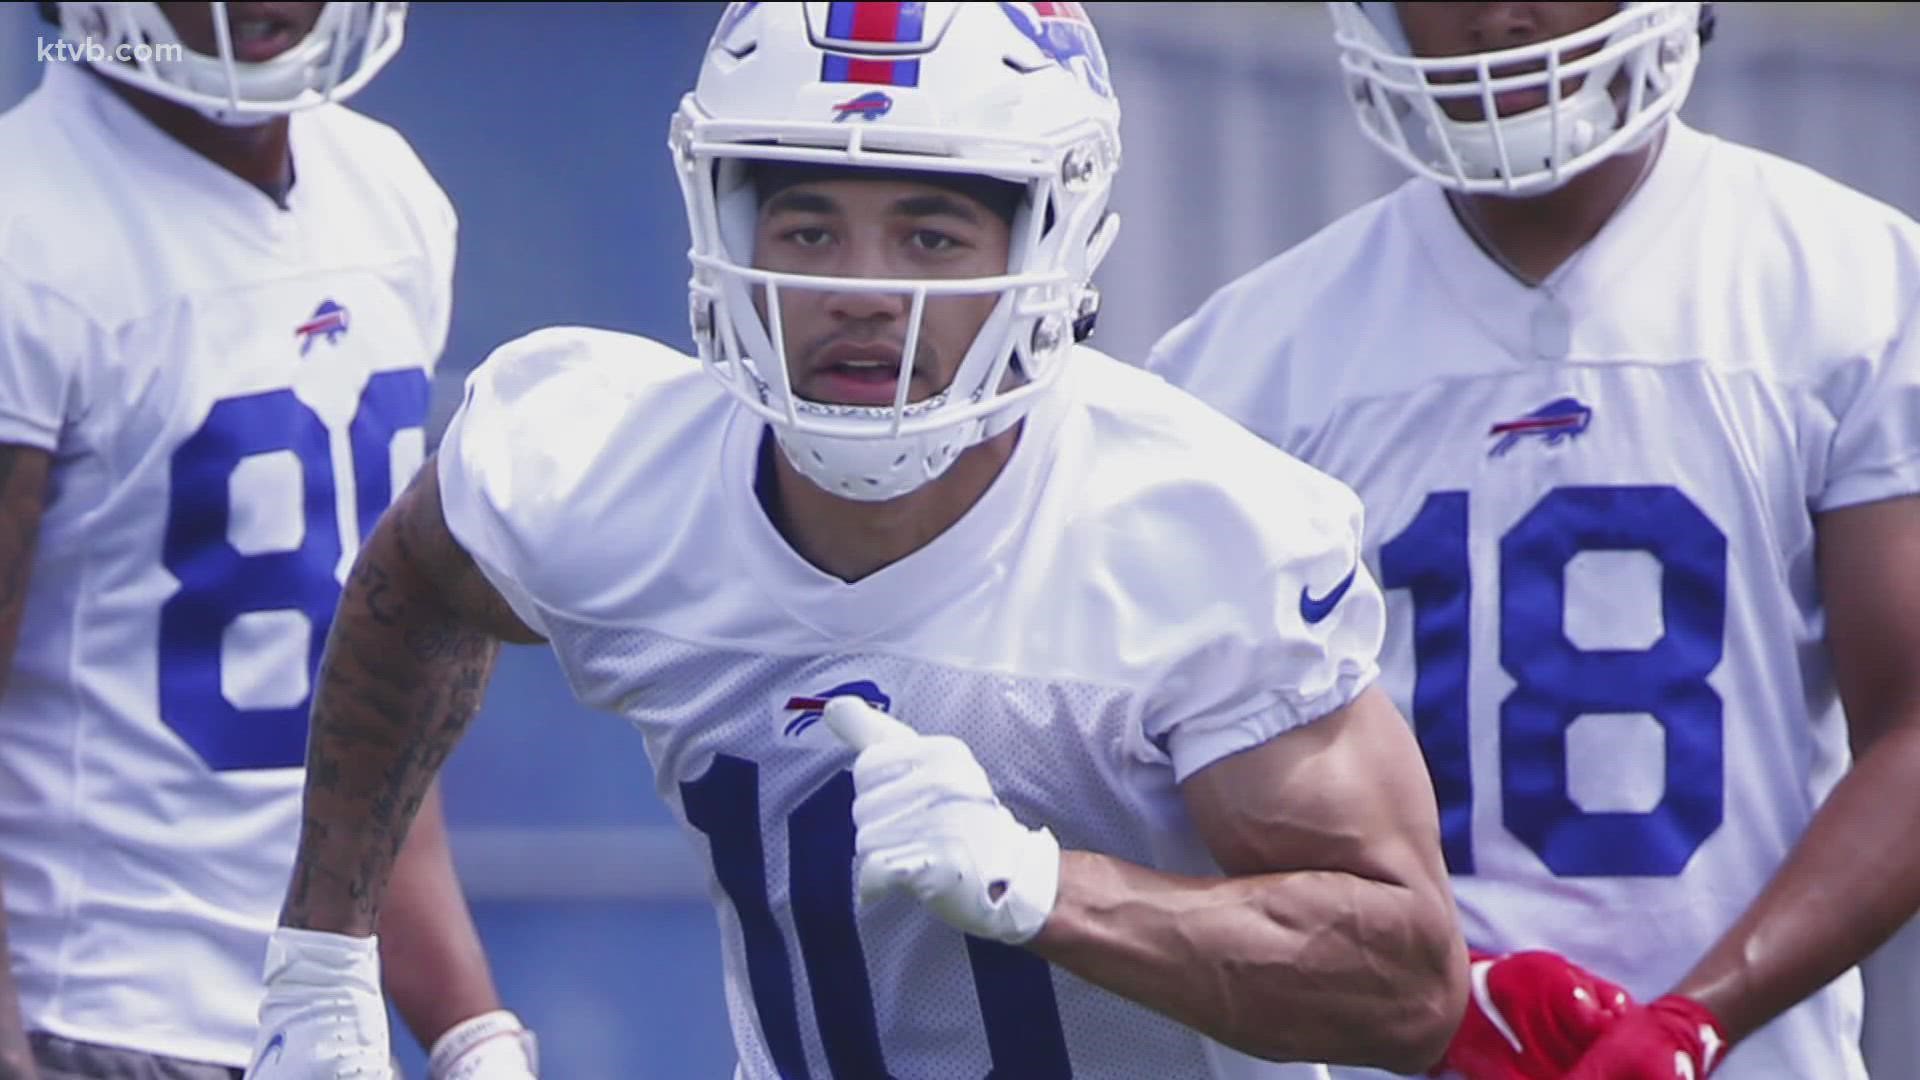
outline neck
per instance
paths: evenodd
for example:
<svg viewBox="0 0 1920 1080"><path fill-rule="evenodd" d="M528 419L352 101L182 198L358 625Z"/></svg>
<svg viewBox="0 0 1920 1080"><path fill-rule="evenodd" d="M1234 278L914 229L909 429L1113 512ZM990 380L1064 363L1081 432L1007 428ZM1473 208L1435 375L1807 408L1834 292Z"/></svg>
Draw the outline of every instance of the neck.
<svg viewBox="0 0 1920 1080"><path fill-rule="evenodd" d="M1466 230L1489 255L1531 286L1543 282L1596 236L1640 186L1665 142L1665 128L1638 150L1614 156L1584 172L1554 191L1528 198L1448 194L1449 201Z"/></svg>
<svg viewBox="0 0 1920 1080"><path fill-rule="evenodd" d="M96 74L113 91L150 122L177 141L260 190L282 206L293 181L293 166L289 146L289 118L281 115L258 125L230 126L219 124L192 108Z"/></svg>
<svg viewBox="0 0 1920 1080"><path fill-rule="evenodd" d="M799 473L777 447L768 446L774 480L766 500L769 517L796 552L820 570L848 582L856 582L920 550L952 526L976 504L1004 469L1024 427L1024 422L965 450L943 474L909 493L883 502L860 502L833 495Z"/></svg>

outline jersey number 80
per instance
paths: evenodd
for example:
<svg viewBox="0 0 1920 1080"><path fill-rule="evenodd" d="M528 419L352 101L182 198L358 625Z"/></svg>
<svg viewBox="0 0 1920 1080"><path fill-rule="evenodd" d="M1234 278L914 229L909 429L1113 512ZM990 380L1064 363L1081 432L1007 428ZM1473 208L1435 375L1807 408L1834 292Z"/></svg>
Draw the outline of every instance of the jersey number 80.
<svg viewBox="0 0 1920 1080"><path fill-rule="evenodd" d="M200 428L177 448L171 460L169 505L161 561L179 582L178 591L162 606L159 625L158 698L161 719L215 771L295 767L304 762L310 693L283 707L241 709L223 691L224 640L241 616L290 611L304 616L311 631L300 681L310 687L340 594L337 572L348 538L336 504L336 483L350 483L349 501L358 522L354 546L367 535L392 498L392 441L399 430L423 427L431 388L425 371L413 368L378 373L368 380L348 429L352 476L336 478L329 431L317 414L287 388L217 401ZM289 451L299 464L303 518L296 547L245 554L230 539L230 525L236 514L229 482L244 458Z"/></svg>

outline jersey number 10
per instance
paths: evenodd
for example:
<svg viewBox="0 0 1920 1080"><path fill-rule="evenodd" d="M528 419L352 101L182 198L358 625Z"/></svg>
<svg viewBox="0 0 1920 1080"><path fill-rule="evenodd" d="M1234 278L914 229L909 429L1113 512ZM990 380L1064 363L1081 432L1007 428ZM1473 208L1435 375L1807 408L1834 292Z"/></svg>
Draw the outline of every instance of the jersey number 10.
<svg viewBox="0 0 1920 1080"><path fill-rule="evenodd" d="M1723 810L1723 703L1707 679L1722 657L1726 608L1726 538L1686 495L1671 486L1568 486L1550 491L1499 540L1498 648L1501 667L1516 685L1499 707L1500 804L1505 828L1529 847L1556 876L1674 876L1721 823ZM1379 549L1382 585L1411 592L1416 672L1412 716L1437 794L1445 859L1452 874L1474 874L1469 679L1472 632L1468 494L1462 490L1431 493L1407 529ZM1564 632L1566 568L1576 555L1604 551L1644 551L1660 564L1663 635L1641 650L1582 649ZM1665 736L1665 787L1659 802L1645 813L1584 811L1570 796L1567 731L1580 717L1595 714L1644 714L1657 720Z"/></svg>
<svg viewBox="0 0 1920 1080"><path fill-rule="evenodd" d="M347 541L336 505L336 479L330 434L318 415L288 388L217 401L200 428L177 448L171 460L171 493L161 561L179 582L179 589L160 609L158 688L160 718L215 771L294 767L304 762L310 693L286 707L241 710L225 694L222 677L224 640L237 620L248 614L290 611L304 615L311 632L301 677L307 684L317 667L341 591L336 574ZM431 385L423 369L411 368L378 373L367 382L349 427L351 501L362 541L392 498L391 446L397 431L424 426ZM245 458L278 452L291 453L299 465L303 518L298 545L289 550L245 553L232 544L229 525L236 515L230 479Z"/></svg>
<svg viewBox="0 0 1920 1080"><path fill-rule="evenodd" d="M679 785L687 821L708 836L716 878L727 895L739 923L749 983L767 1052L783 1080L809 1080L787 942L769 900L774 891L787 896L822 1047L832 1077L889 1077L854 906L852 870L856 836L851 811L855 791L850 771L840 770L796 806L786 819L788 879L782 890L770 890L761 827L759 769L755 763L723 753L699 779ZM991 1064L988 1078L1066 1080L1072 1073L1048 964L1033 953L992 941L963 936Z"/></svg>

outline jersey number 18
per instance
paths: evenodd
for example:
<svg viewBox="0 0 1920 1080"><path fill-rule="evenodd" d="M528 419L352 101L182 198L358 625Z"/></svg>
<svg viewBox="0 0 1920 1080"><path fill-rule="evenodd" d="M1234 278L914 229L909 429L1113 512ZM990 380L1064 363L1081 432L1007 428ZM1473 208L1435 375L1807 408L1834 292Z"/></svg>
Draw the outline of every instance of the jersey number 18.
<svg viewBox="0 0 1920 1080"><path fill-rule="evenodd" d="M1499 664L1516 685L1499 708L1500 798L1503 825L1559 876L1674 876L1721 823L1723 808L1722 700L1707 680L1722 657L1726 608L1726 538L1686 495L1670 486L1566 486L1551 491L1499 539ZM1411 592L1416 676L1412 713L1438 798L1445 858L1453 874L1474 874L1469 689L1472 636L1468 493L1444 490L1430 494L1408 527L1379 550L1382 585ZM1577 554L1603 551L1644 551L1660 564L1663 634L1646 649L1587 649L1576 646L1564 630L1566 569ZM1577 719L1594 714L1650 714L1665 733L1665 792L1648 812L1586 811L1570 795L1567 733Z"/></svg>

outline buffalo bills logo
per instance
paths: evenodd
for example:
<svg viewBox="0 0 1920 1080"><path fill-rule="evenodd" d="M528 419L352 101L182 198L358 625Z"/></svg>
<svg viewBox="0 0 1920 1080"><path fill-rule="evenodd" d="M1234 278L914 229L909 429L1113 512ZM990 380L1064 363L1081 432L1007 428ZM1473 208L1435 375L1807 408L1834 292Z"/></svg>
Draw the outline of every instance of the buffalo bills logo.
<svg viewBox="0 0 1920 1080"><path fill-rule="evenodd" d="M1018 31L1056 63L1081 77L1097 95L1110 98L1112 93L1107 61L1094 29L1080 3L1018 3L1002 2L998 5Z"/></svg>
<svg viewBox="0 0 1920 1080"><path fill-rule="evenodd" d="M833 106L836 123L843 122L853 116L857 116L866 121L874 121L886 115L893 106L893 99L882 91L871 91Z"/></svg>
<svg viewBox="0 0 1920 1080"><path fill-rule="evenodd" d="M1572 397L1562 397L1518 418L1493 424L1488 431L1489 436L1500 436L1489 452L1490 457L1502 457L1525 439L1536 438L1550 446L1571 440L1586 432L1591 422L1592 409Z"/></svg>
<svg viewBox="0 0 1920 1080"><path fill-rule="evenodd" d="M301 341L300 354L306 356L316 339L324 338L329 345L337 344L339 338L347 333L349 324L348 311L331 299L326 299L319 304L310 318L295 328L295 334Z"/></svg>
<svg viewBox="0 0 1920 1080"><path fill-rule="evenodd" d="M788 721L783 730L787 736L797 736L822 719L825 706L832 698L845 695L856 696L883 712L890 711L891 699L870 680L857 680L836 686L816 696L795 696L788 699L784 708L789 711L798 710L798 714Z"/></svg>

